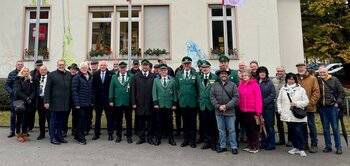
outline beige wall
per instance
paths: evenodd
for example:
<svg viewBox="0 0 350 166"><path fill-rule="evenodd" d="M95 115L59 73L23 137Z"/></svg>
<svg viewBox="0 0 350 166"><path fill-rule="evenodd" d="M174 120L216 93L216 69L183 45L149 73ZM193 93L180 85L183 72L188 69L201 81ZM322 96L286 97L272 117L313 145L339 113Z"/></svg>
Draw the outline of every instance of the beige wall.
<svg viewBox="0 0 350 166"><path fill-rule="evenodd" d="M237 7L237 40L240 53L240 58L248 64L252 60L258 60L260 65L266 65L273 74L275 67L282 64L291 70L296 62L303 60L303 52L301 36L301 26L299 2L294 0L246 0L243 6ZM208 56L209 54L209 27L208 4L220 3L220 0L138 0L134 2L135 5L146 4L170 4L170 29L171 49L172 59L167 62L174 68L180 64L181 59L186 53L185 43L189 40L195 41ZM7 73L13 69L14 64L17 59L22 58L22 40L24 39L23 30L25 18L24 11L24 7L30 5L31 0L14 1L12 0L3 0L2 4L0 8L2 24L0 27L1 40L0 41L0 50L2 50L0 66L0 78L7 77ZM85 60L87 51L88 25L87 5L126 5L126 0L101 0L97 2L96 0L76 0L70 1L70 22L73 41L71 50L78 63ZM63 18L61 1L49 0L49 6L51 7L50 32L50 61L43 62L48 65L50 70L54 70L56 65L56 61L61 58L62 53L63 27ZM232 61L231 67L237 68L238 61ZM32 68L34 62L26 62L26 65ZM211 61L214 68L218 65L218 61ZM112 61L109 61L109 67L112 67ZM66 22L68 25L68 19L66 13Z"/></svg>

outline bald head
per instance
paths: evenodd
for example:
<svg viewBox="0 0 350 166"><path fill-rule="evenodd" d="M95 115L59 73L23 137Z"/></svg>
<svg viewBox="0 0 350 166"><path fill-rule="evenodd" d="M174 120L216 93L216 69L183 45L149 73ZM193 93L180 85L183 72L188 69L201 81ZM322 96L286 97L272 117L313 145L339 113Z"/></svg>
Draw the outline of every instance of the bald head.
<svg viewBox="0 0 350 166"><path fill-rule="evenodd" d="M99 67L101 71L106 71L107 67L107 62L106 61L102 61L99 63Z"/></svg>
<svg viewBox="0 0 350 166"><path fill-rule="evenodd" d="M245 65L244 61L240 60L238 66L238 67L240 70L244 70L245 69Z"/></svg>

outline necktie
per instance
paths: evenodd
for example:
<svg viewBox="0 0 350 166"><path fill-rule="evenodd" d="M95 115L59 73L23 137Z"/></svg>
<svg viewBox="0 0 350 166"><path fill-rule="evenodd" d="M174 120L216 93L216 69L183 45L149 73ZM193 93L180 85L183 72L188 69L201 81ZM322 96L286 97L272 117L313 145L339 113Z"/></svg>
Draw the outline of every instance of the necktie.
<svg viewBox="0 0 350 166"><path fill-rule="evenodd" d="M189 77L188 71L186 71L186 75L185 78L188 79Z"/></svg>
<svg viewBox="0 0 350 166"><path fill-rule="evenodd" d="M166 78L163 78L163 86L165 87L167 83L166 82Z"/></svg>
<svg viewBox="0 0 350 166"><path fill-rule="evenodd" d="M147 77L147 72L144 72L144 77Z"/></svg>
<svg viewBox="0 0 350 166"><path fill-rule="evenodd" d="M43 87L44 89L43 85L44 87L44 82L45 76L42 76L41 78L40 85L39 94L41 95L43 92Z"/></svg>
<svg viewBox="0 0 350 166"><path fill-rule="evenodd" d="M206 74L204 80L205 86L207 86L208 78L208 76Z"/></svg>
<svg viewBox="0 0 350 166"><path fill-rule="evenodd" d="M103 83L104 83L105 77L105 72L102 72L102 78L101 76L102 82Z"/></svg>
<svg viewBox="0 0 350 166"><path fill-rule="evenodd" d="M120 75L122 76L122 84L124 84L125 80L125 76L124 78L125 75L124 74Z"/></svg>

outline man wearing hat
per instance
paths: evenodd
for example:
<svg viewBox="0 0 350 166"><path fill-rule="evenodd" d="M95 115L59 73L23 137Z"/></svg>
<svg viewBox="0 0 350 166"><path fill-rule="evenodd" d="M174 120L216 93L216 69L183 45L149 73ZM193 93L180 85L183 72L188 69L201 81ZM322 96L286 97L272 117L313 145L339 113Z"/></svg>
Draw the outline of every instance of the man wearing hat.
<svg viewBox="0 0 350 166"><path fill-rule="evenodd" d="M136 73L141 71L139 68L140 64L139 66L139 60L135 59L136 60L133 60L132 68L130 70L126 71L131 74L135 75Z"/></svg>
<svg viewBox="0 0 350 166"><path fill-rule="evenodd" d="M191 66L192 60L190 57L186 56L182 58L183 70L176 75L176 85L178 93L179 107L179 111L181 111L183 122L184 141L181 145L181 147L185 147L189 145L193 148L197 147L196 146L196 125L197 101L197 97L198 91L197 93L196 83L197 73L191 70Z"/></svg>
<svg viewBox="0 0 350 166"><path fill-rule="evenodd" d="M218 133L214 108L210 100L210 91L212 86L215 82L219 80L218 76L210 72L210 68L211 64L206 60L202 60L201 65L202 72L197 78L197 84L199 99L199 109L200 129L202 129L203 133L204 145L200 148L202 149L206 149L211 148L216 151L216 145L218 137Z"/></svg>
<svg viewBox="0 0 350 166"><path fill-rule="evenodd" d="M154 67L153 72L156 76L156 78L159 78L160 76L160 65L162 64L155 64Z"/></svg>
<svg viewBox="0 0 350 166"><path fill-rule="evenodd" d="M40 68L43 64L43 62L40 58L39 60L36 60L35 65L35 69L31 71L30 72L31 78L32 76L32 81L36 83L37 89L39 85L38 82L39 84L40 74ZM32 131L33 127L34 127L35 119L35 115L37 108L37 106L34 109L34 111L30 112L28 118L28 131ZM32 102L37 102L37 97L36 100ZM37 103L35 104L37 105Z"/></svg>
<svg viewBox="0 0 350 166"><path fill-rule="evenodd" d="M97 60L92 60L90 64L90 70L92 74L98 71L98 67L99 63Z"/></svg>
<svg viewBox="0 0 350 166"><path fill-rule="evenodd" d="M127 73L127 63L123 62L119 62L119 71L118 73L113 75L112 78L109 89L109 103L115 113L116 116L112 116L110 120L114 123L115 121L116 123L117 137L115 141L117 143L121 142L122 138L122 131L123 117L123 113L125 116L127 133L126 134L128 143L132 143L132 114L130 90L132 81L134 76L130 73ZM114 118L114 117L116 117L116 122Z"/></svg>
<svg viewBox="0 0 350 166"><path fill-rule="evenodd" d="M228 77L231 71L227 69L222 68L215 73L220 77L220 81L216 82L212 86L210 94L211 103L212 103L215 109L215 113L217 122L217 127L219 131L219 146L217 150L218 154L222 152L227 151L226 144L226 139L227 137L226 132L226 128L229 133L229 141L231 146L231 150L234 155L238 154L237 147L235 128L235 109L237 102L239 98L239 94L236 86L233 82L229 81Z"/></svg>
<svg viewBox="0 0 350 166"><path fill-rule="evenodd" d="M200 60L200 58L197 62L198 69L199 69L198 73L199 75L202 74L202 70L201 66L202 66L204 60Z"/></svg>
<svg viewBox="0 0 350 166"><path fill-rule="evenodd" d="M169 66L168 67L168 75L172 77L175 77L175 74L173 69ZM163 57L161 58L159 58L158 61L159 64L167 64L165 58Z"/></svg>
<svg viewBox="0 0 350 166"><path fill-rule="evenodd" d="M147 137L147 142L152 145L154 144L153 137L153 117L154 109L153 111L152 92L153 82L155 78L155 75L149 71L149 66L150 62L146 59L141 60L142 67L142 71L136 73L132 82L131 87L131 100L132 106L135 111L138 127L138 131L139 141L135 144L142 144L146 142L146 135ZM146 128L147 130L147 136L146 133Z"/></svg>
<svg viewBox="0 0 350 166"><path fill-rule="evenodd" d="M165 64L160 64L160 77L155 79L153 83L152 94L153 99L153 103L155 110L156 127L155 132L156 138L155 145L159 145L161 143L162 133L163 124L165 124L167 133L168 139L169 144L175 146L176 144L174 140L173 129L173 112L176 108L177 102L177 93L175 85L175 81L172 77L168 75L168 66Z"/></svg>
<svg viewBox="0 0 350 166"><path fill-rule="evenodd" d="M228 69L230 71L230 75L228 77L229 80L233 82L237 85L238 85L240 80L239 79L238 72L236 70L232 69L229 68L229 63L230 59L226 56L225 55L221 55L219 58L220 65L219 66L221 70L221 68L226 69Z"/></svg>
<svg viewBox="0 0 350 166"><path fill-rule="evenodd" d="M320 97L320 91L317 79L316 77L312 75L307 71L305 63L299 63L296 65L297 69L297 76L298 82L305 90L309 99L309 105L306 107L307 113L307 126L305 124L303 130L304 142L304 146L305 150L309 150L311 153L315 153L318 151L317 142L318 144L317 135L317 129L316 129L314 113L316 112L316 105ZM311 143L311 148L309 148L308 140L308 136L307 127L309 127Z"/></svg>
<svg viewBox="0 0 350 166"><path fill-rule="evenodd" d="M75 137L76 134L78 119L77 120L78 114L78 110L74 107L73 102L71 97L71 105L70 103L71 108L67 113L64 118L63 127L62 132L63 130L63 137L67 137L66 136L68 132L68 122L71 109L72 111L72 135L74 135ZM79 71L78 65L76 63L72 63L68 68L68 69L71 74L71 79L78 74L78 69Z"/></svg>

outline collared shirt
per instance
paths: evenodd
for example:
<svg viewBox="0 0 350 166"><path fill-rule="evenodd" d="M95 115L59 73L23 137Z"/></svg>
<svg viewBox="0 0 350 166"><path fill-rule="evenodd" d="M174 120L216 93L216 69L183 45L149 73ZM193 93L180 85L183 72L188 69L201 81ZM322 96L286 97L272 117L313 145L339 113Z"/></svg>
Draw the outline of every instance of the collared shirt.
<svg viewBox="0 0 350 166"><path fill-rule="evenodd" d="M39 96L44 96L44 94L47 78L47 74L43 76L40 76L39 89L40 91L39 94L40 92Z"/></svg>
<svg viewBox="0 0 350 166"><path fill-rule="evenodd" d="M185 69L184 71L184 77L185 79L189 79L190 77L190 70L186 71ZM188 78L186 78L187 75Z"/></svg>
<svg viewBox="0 0 350 166"><path fill-rule="evenodd" d="M149 71L146 72L142 71L142 73L146 78L149 74Z"/></svg>

